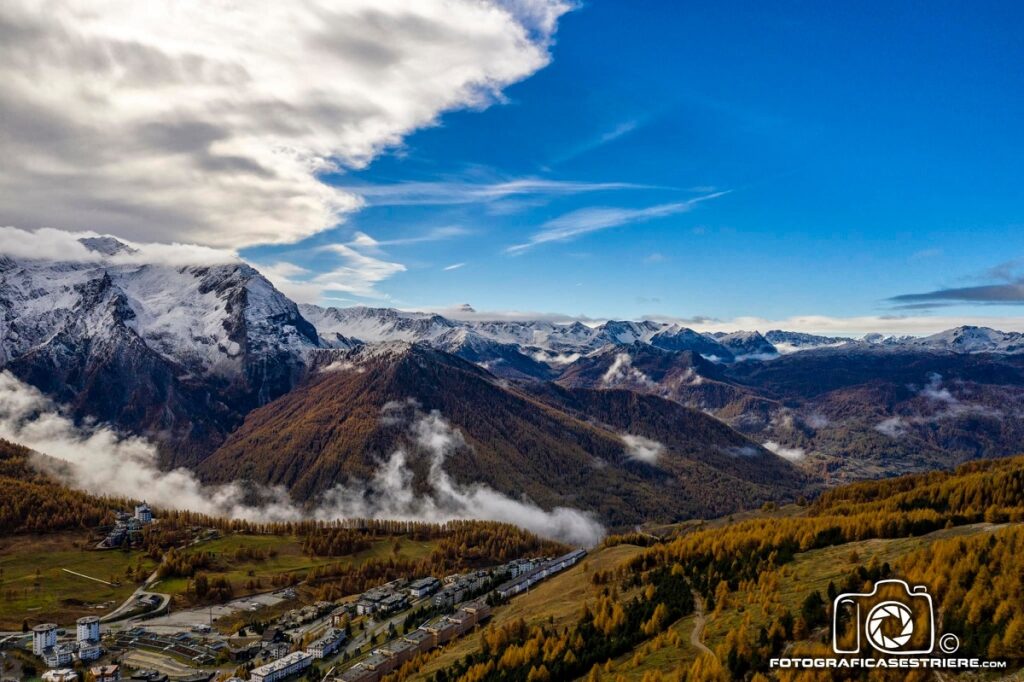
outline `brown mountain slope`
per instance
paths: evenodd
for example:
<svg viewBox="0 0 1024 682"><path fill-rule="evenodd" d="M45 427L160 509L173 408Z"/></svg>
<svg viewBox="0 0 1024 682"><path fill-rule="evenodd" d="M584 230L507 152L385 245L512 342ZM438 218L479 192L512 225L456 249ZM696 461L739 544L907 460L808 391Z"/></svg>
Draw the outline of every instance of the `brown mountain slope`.
<svg viewBox="0 0 1024 682"><path fill-rule="evenodd" d="M614 397L585 396L564 399L528 393L463 360L436 350L404 344L389 344L330 355L330 370L323 367L292 392L251 413L229 440L201 465L201 474L209 480L226 481L243 478L262 484L285 485L297 499L310 500L339 483L369 478L396 448L410 449L409 419L396 419L387 406L403 405L400 413L409 413L408 400L415 401L419 415L435 411L466 440L447 457L443 467L460 484L483 484L516 499L525 496L542 507L569 506L595 512L604 522L616 528L652 519L673 519L722 514L768 500L792 498L804 491L805 477L794 468L708 416L653 397L632 403L626 417L618 417ZM663 449L658 458L647 461L628 455L623 433L657 440ZM424 492L426 460L413 456L409 465L417 472L417 490Z"/></svg>

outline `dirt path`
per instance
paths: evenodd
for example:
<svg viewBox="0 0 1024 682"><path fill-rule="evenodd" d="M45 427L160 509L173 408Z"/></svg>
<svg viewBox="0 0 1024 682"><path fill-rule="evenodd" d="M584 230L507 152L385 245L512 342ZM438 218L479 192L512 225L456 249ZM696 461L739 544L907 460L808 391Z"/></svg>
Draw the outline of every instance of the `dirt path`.
<svg viewBox="0 0 1024 682"><path fill-rule="evenodd" d="M694 590L693 595L695 606L695 619L693 628L690 634L690 643L697 649L711 656L715 656L714 652L703 643L703 634L706 623L705 607L704 602L700 595Z"/></svg>

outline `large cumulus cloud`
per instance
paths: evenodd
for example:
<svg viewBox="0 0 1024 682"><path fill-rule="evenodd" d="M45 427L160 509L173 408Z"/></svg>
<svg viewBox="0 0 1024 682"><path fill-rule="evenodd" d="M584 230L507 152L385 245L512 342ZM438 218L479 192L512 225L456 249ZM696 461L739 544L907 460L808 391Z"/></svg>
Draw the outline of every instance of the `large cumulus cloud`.
<svg viewBox="0 0 1024 682"><path fill-rule="evenodd" d="M570 8L564 0L347 0L341 3L318 0L232 2L227 0L7 0L0 4L0 151L0 223L27 228L102 229L137 240L190 242L233 248L255 243L295 241L331 226L363 202L358 195L321 183L319 174L363 165L414 129L434 124L444 110L484 107L501 98L502 89L548 64L550 41L560 15Z"/></svg>

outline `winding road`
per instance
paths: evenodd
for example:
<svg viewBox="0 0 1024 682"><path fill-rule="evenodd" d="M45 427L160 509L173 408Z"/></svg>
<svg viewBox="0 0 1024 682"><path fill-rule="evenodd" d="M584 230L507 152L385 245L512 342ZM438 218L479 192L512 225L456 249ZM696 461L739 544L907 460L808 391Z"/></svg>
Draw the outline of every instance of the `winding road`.
<svg viewBox="0 0 1024 682"><path fill-rule="evenodd" d="M703 634L706 623L705 606L704 601L698 593L694 590L693 595L695 607L695 619L693 628L690 634L690 644L700 651L709 655L715 656L714 652L703 643Z"/></svg>

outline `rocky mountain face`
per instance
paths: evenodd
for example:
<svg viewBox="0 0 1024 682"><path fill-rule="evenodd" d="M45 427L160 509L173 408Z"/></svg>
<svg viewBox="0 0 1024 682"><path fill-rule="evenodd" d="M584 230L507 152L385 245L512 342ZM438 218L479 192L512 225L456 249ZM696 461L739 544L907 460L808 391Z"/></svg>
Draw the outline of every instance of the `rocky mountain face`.
<svg viewBox="0 0 1024 682"><path fill-rule="evenodd" d="M126 246L108 238L83 240L93 257L73 262L0 259L0 359L5 368L69 406L74 416L96 418L154 438L164 444L169 464L193 464L223 439L249 410L288 391L302 374L305 351L320 346L315 328L302 317L297 307L253 268L241 263L194 266L180 266L140 261Z"/></svg>

